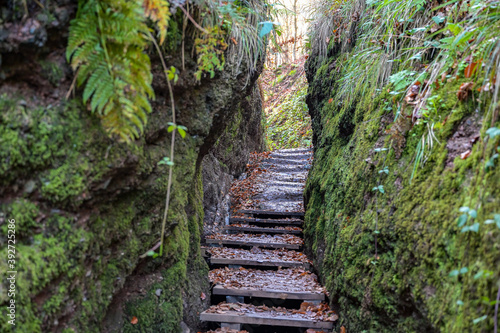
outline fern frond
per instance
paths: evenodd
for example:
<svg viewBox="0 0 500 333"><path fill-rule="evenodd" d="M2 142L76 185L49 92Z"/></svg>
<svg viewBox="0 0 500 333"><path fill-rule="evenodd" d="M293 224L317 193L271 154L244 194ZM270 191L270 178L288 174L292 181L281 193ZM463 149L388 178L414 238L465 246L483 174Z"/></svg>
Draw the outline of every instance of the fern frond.
<svg viewBox="0 0 500 333"><path fill-rule="evenodd" d="M147 119L146 114L152 111L148 98L154 98L154 93L151 85L152 77L149 58L145 51L148 28L145 22L144 10L140 1L114 0L89 0L80 4L76 19L72 21L67 51L67 58L74 70L79 68L77 79L78 86L84 84L83 101L90 104L91 111L99 115L103 126L109 135L116 135L126 142L130 142L141 134L146 124ZM150 3L156 7L149 6L148 16L160 24L166 36L166 28L168 21L168 2L155 0Z"/></svg>
<svg viewBox="0 0 500 333"><path fill-rule="evenodd" d="M143 5L146 17L149 17L152 21L156 23L158 29L159 35L159 44L161 45L164 41L166 37L169 22L171 14L169 9L169 5L168 1L164 0L144 0Z"/></svg>

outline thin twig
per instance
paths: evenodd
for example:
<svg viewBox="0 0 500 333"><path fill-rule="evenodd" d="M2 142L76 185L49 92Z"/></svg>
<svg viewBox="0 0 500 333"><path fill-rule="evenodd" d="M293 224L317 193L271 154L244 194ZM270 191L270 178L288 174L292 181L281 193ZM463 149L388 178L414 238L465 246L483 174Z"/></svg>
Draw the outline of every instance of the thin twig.
<svg viewBox="0 0 500 333"><path fill-rule="evenodd" d="M154 251L160 247L161 245L161 241L162 240L158 241L156 245L155 245L149 250L145 253L140 256L141 259L145 258L146 257L147 257L149 252Z"/></svg>
<svg viewBox="0 0 500 333"><path fill-rule="evenodd" d="M162 256L163 249L163 245L167 216L169 207L169 203L171 191L172 179L173 171L173 167L171 164L169 167L169 173L167 189L167 193L165 203L165 209L162 223L162 227L160 245L160 256ZM160 49L156 41L150 33L149 35L157 50L160 56L161 61L168 87L171 101L172 117L172 121L175 125L176 120L175 113L175 102L173 92L170 81L168 78L168 71L163 57ZM173 162L174 160L175 134L175 130L172 131L170 154L170 161Z"/></svg>
<svg viewBox="0 0 500 333"><path fill-rule="evenodd" d="M209 34L209 32L198 24L190 15L182 6L179 6L184 13L195 26L197 28L201 31L205 33L205 34Z"/></svg>
<svg viewBox="0 0 500 333"><path fill-rule="evenodd" d="M65 97L66 100L68 100L71 93L74 89L78 74L78 73L80 69L79 67L76 73L75 72L74 78L70 87Z"/></svg>
<svg viewBox="0 0 500 333"><path fill-rule="evenodd" d="M494 333L498 333L498 315L500 299L500 285L497 294L495 306L494 324Z"/></svg>
<svg viewBox="0 0 500 333"><path fill-rule="evenodd" d="M185 68L185 36L187 24L187 17L186 14L183 18L182 38L181 54L182 60L182 69L184 72ZM189 3L188 1L186 5L187 7L187 11L189 11Z"/></svg>

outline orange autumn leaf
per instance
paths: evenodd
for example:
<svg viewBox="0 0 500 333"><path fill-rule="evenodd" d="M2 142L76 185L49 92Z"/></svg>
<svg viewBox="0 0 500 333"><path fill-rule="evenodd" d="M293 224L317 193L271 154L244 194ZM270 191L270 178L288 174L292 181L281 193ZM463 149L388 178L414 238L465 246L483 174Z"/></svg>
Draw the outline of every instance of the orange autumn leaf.
<svg viewBox="0 0 500 333"><path fill-rule="evenodd" d="M465 68L464 73L465 78L470 78L475 72L478 66L479 65L480 65L482 59L476 62L472 62Z"/></svg>
<svg viewBox="0 0 500 333"><path fill-rule="evenodd" d="M343 326L341 326L340 331L340 333L346 333L346 328Z"/></svg>
<svg viewBox="0 0 500 333"><path fill-rule="evenodd" d="M464 160L468 157L470 156L471 152L471 150L468 150L466 151L460 155L461 159Z"/></svg>
<svg viewBox="0 0 500 333"><path fill-rule="evenodd" d="M200 298L202 299L200 300L205 300L206 298L206 294L203 292L201 292Z"/></svg>
<svg viewBox="0 0 500 333"><path fill-rule="evenodd" d="M332 103L333 102L333 98L330 98L328 101L328 103Z"/></svg>
<svg viewBox="0 0 500 333"><path fill-rule="evenodd" d="M136 325L138 322L138 318L134 316L131 321L131 324Z"/></svg>

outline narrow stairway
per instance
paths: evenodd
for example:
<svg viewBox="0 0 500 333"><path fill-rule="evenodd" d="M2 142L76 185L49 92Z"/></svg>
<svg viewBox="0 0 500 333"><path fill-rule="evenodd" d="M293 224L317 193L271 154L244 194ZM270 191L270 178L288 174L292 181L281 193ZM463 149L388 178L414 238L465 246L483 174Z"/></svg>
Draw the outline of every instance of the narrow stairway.
<svg viewBox="0 0 500 333"><path fill-rule="evenodd" d="M223 232L207 237L206 242L209 246L205 252L212 269L209 274L213 287L212 306L200 315L202 321L219 323L223 327L216 332L239 332L242 328L250 332L331 332L334 322L338 317L326 304L326 291L318 282L315 274L311 272L311 261L300 251L303 245L302 226L304 217L303 196L303 189L310 165L311 151L304 149L292 149L273 152L259 164L259 170L264 170L255 180L256 193L251 199L252 204L234 212Z"/></svg>

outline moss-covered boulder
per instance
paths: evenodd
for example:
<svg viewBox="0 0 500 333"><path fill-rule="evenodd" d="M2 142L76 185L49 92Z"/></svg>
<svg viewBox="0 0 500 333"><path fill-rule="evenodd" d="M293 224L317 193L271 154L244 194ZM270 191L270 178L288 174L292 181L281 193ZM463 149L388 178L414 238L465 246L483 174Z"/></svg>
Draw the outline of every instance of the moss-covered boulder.
<svg viewBox="0 0 500 333"><path fill-rule="evenodd" d="M177 123L187 127L188 135L176 143L173 182L163 258L153 259L144 255L159 242L168 177L168 168L157 164L164 156L169 156L170 138L167 128L172 118L167 87L159 58L151 54L156 98L143 136L131 145L119 143L105 135L97 117L92 116L80 99L80 90L72 91L73 75L64 57L70 19L75 15L77 1L44 2L43 8L33 2L28 2L28 18L24 17L24 8L16 0L0 7L2 17L0 88L0 250L7 254L7 221L16 220L16 258L17 282L15 327L2 320L0 331L38 332L179 332L182 325L198 330L198 314L209 302L207 265L200 255L200 236L203 230L204 204L202 169L223 163L229 166L221 171L224 175L236 175L244 169L250 152L262 146L260 123L260 95L255 93L256 70L249 78L243 67L235 76L233 69L238 64L227 61L226 68L212 79L195 80L196 59L191 57L193 41L185 37L185 71L180 71L178 84L174 86ZM182 15L172 18L165 55L169 66L183 69L181 41ZM8 297L6 292L7 282L3 278L0 295L1 317L6 318ZM5 255L0 261L1 272L10 271ZM20 29L29 35L13 38ZM219 200L227 194L221 192L213 194ZM212 158L202 163L210 153Z"/></svg>
<svg viewBox="0 0 500 333"><path fill-rule="evenodd" d="M494 306L499 288L500 266L500 225L496 221L500 215L500 168L497 161L492 165L500 137L490 139L485 131L488 127L499 126L498 119L489 107L491 95L480 96L476 90L467 98L458 98L457 93L462 85L471 80L460 76L443 81L435 92L435 122L430 139L426 122L422 120L415 123L403 113L396 119L400 100L391 95L390 85L381 90L371 89L360 94L353 100L340 101L337 97L341 90L339 79L343 74L343 60L349 51L332 39L326 57L321 57L318 50L313 50L307 65L309 84L308 103L313 122L314 136L314 160L305 191L306 210L305 229L306 241L320 275L331 295L331 301L340 313L340 325L344 325L349 332L493 332Z"/></svg>

